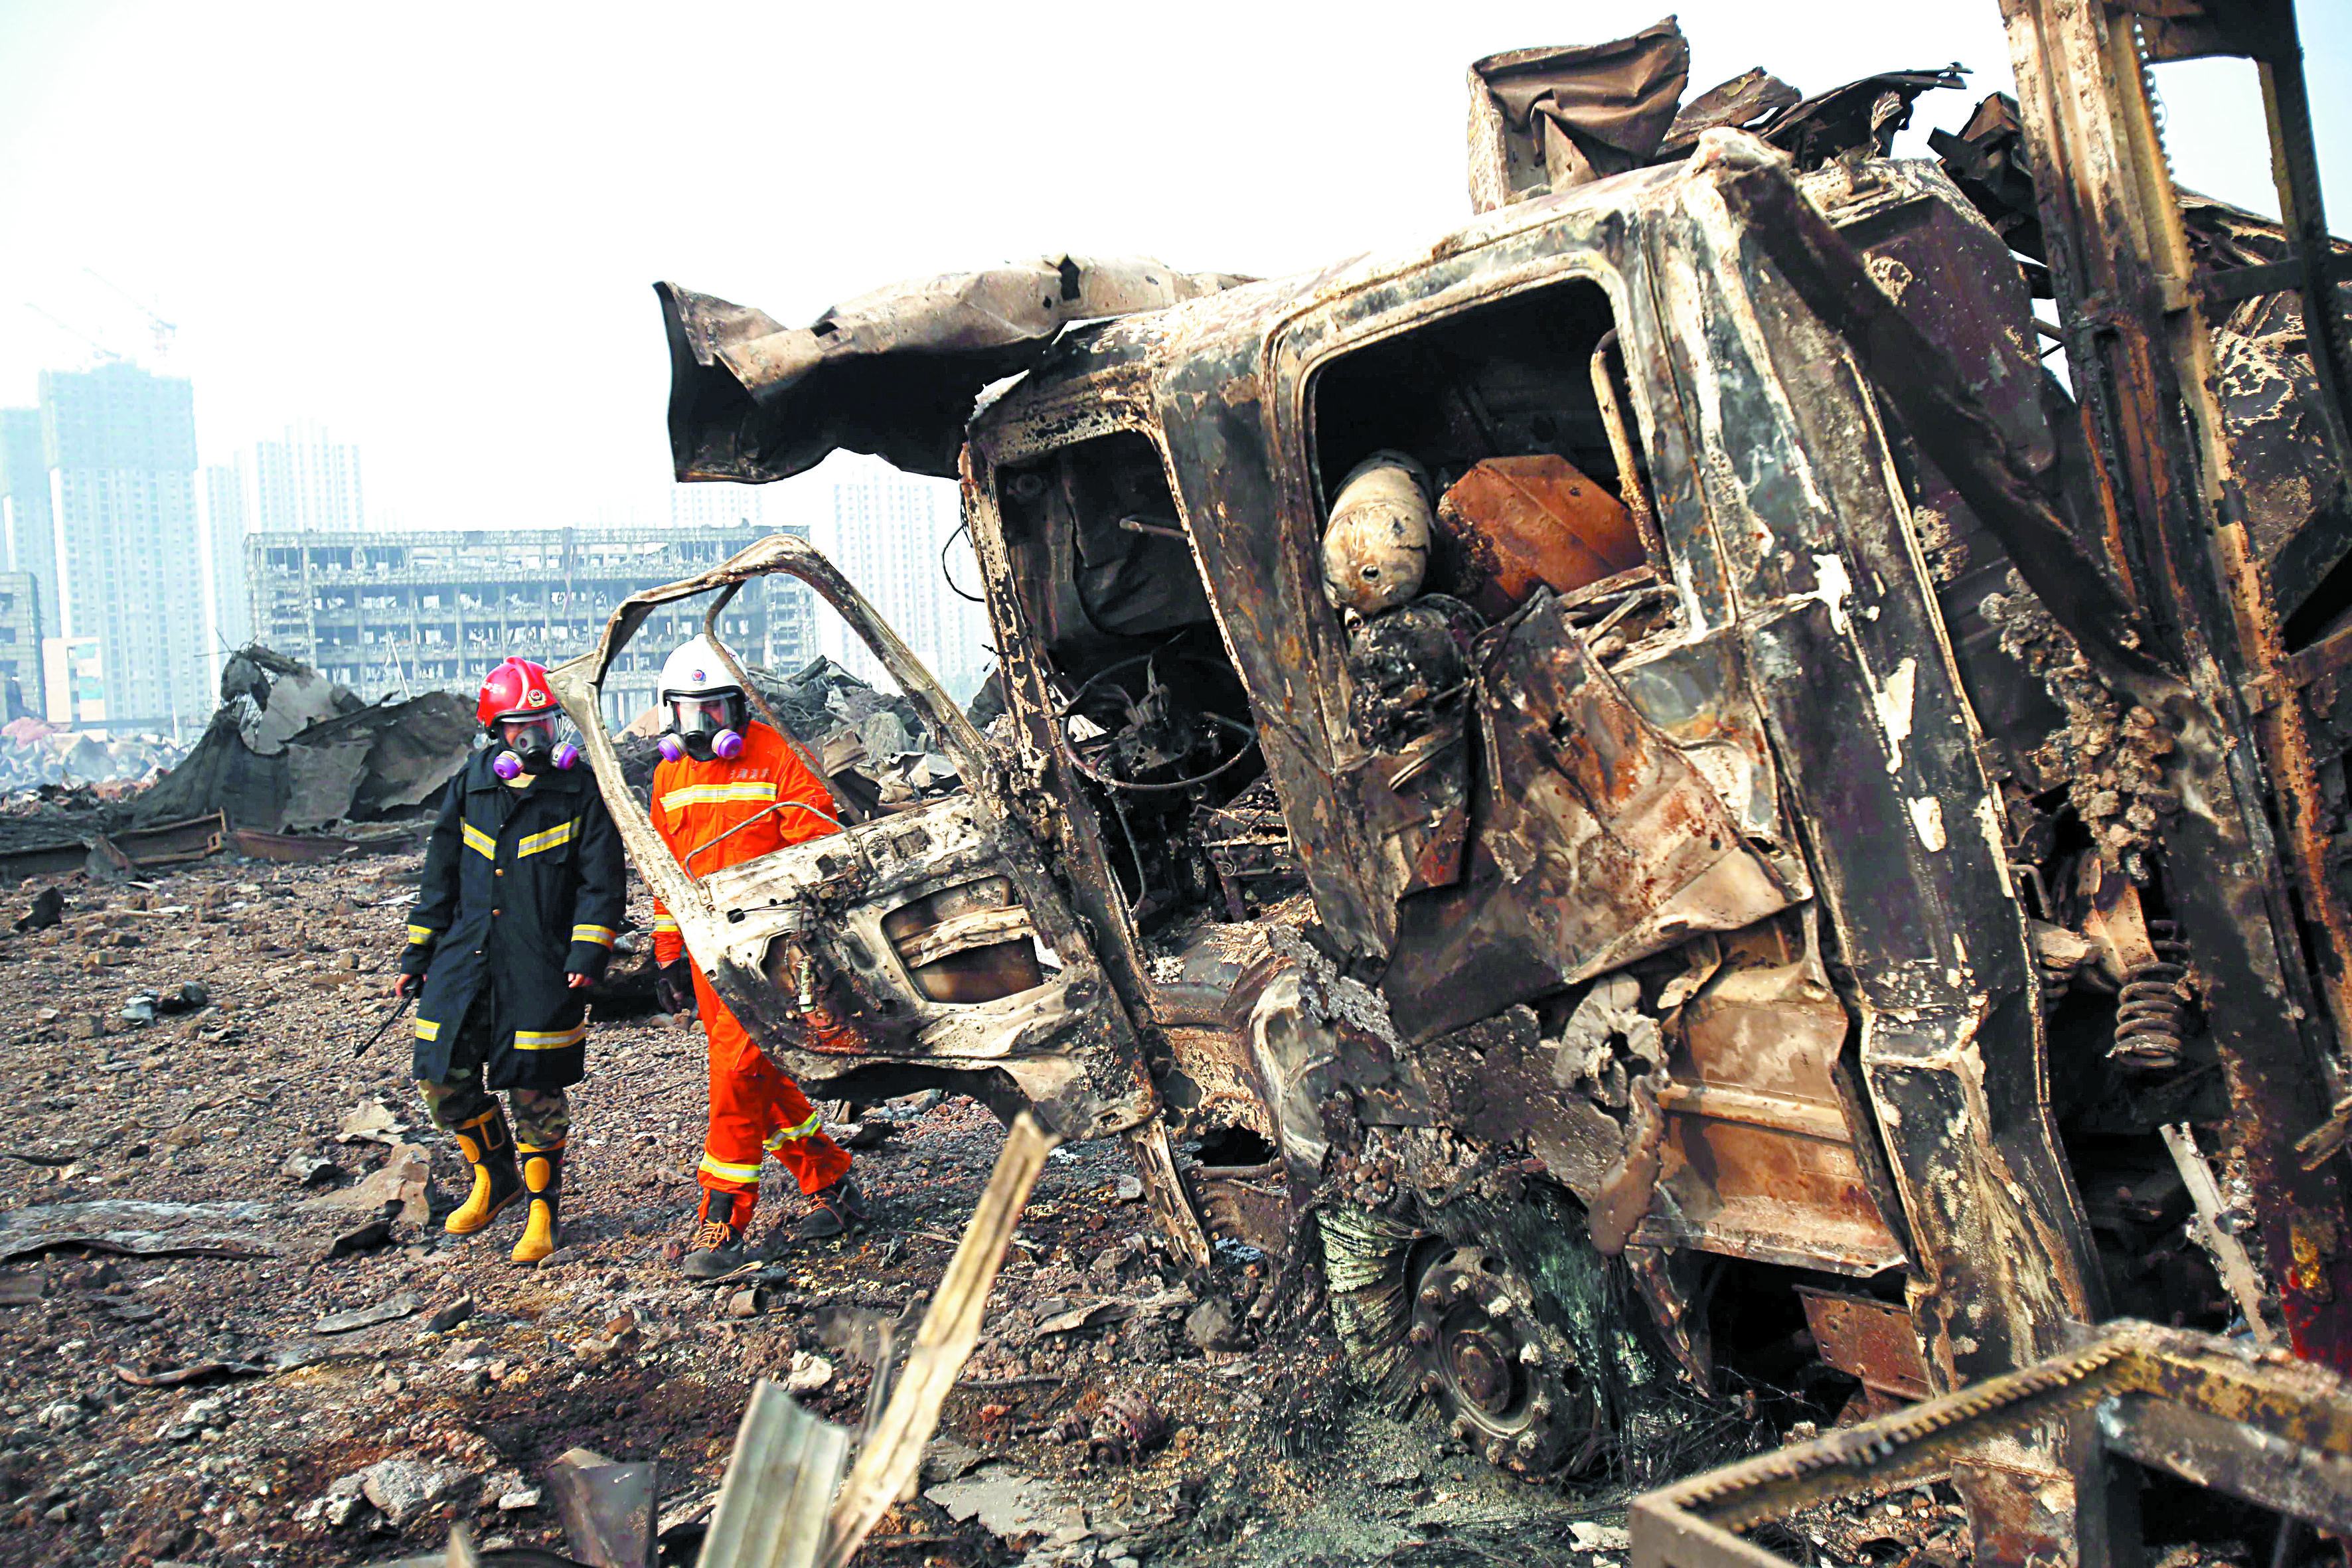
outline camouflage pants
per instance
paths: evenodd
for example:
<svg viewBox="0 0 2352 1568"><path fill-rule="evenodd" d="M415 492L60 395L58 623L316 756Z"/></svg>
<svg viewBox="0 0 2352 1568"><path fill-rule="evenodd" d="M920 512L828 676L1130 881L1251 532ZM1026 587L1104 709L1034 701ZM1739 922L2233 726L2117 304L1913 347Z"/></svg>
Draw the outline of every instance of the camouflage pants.
<svg viewBox="0 0 2352 1568"><path fill-rule="evenodd" d="M450 1134L495 1107L495 1095L483 1087L484 1056L481 1041L488 1026L488 1009L479 999L461 1026L452 1048L448 1079L439 1082L419 1082L419 1089L434 1125ZM507 1090L514 1135L519 1144L536 1149L560 1148L564 1144L571 1125L567 1093L562 1088L542 1089L519 1087Z"/></svg>

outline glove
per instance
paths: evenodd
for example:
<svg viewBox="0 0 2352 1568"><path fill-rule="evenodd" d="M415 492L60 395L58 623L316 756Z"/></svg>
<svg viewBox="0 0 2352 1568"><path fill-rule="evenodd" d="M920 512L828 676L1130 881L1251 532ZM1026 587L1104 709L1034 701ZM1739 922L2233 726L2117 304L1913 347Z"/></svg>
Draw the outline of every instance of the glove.
<svg viewBox="0 0 2352 1568"><path fill-rule="evenodd" d="M682 957L658 968L655 984L656 1006L665 1015L677 1015L693 1010L696 1005L690 963L688 959Z"/></svg>

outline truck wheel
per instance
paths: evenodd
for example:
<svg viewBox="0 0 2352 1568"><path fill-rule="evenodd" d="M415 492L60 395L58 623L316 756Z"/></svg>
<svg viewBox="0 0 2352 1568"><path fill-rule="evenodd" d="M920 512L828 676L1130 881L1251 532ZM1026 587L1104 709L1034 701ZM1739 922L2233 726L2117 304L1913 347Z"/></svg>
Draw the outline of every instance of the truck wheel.
<svg viewBox="0 0 2352 1568"><path fill-rule="evenodd" d="M1456 1440L1498 1467L1529 1477L1590 1468L1606 1449L1599 1393L1524 1275L1499 1251L1466 1239L1458 1243L1381 1212L1335 1207L1318 1214L1333 1318L1359 1381L1393 1400L1402 1413L1425 1408Z"/></svg>
<svg viewBox="0 0 2352 1568"><path fill-rule="evenodd" d="M1419 1276L1408 1338L1418 1373L1417 1390L1455 1438L1498 1467L1530 1475L1549 1474L1572 1459L1588 1465L1598 1447L1593 1440L1598 1411L1589 1384L1575 1365L1572 1348L1538 1317L1533 1289L1496 1251L1481 1247L1460 1247L1434 1258Z"/></svg>

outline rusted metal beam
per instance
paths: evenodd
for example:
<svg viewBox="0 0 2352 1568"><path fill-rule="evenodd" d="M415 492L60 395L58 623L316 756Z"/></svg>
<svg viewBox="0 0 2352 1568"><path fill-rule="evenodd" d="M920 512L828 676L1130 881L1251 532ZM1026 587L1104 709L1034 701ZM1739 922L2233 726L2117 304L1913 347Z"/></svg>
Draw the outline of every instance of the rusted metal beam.
<svg viewBox="0 0 2352 1568"><path fill-rule="evenodd" d="M2173 910L2197 946L2197 970L2232 1100L2231 1135L2255 1196L2264 1257L2297 1351L2352 1370L2352 1265L2340 1161L2306 1173L2293 1144L2325 1121L2347 1089L2341 1043L2352 1035L2352 924L2329 869L2329 816L2321 794L2305 707L2289 690L2274 596L2252 552L2227 433L2213 400L2211 346L2196 299L2179 205L2148 101L2135 20L2083 0L2002 0L2027 141L2074 386L2083 403L2096 483L2119 525L2155 626L2188 673L2196 700L2152 706L2178 735L2182 809L2166 834ZM2252 715L2241 691L2281 697Z"/></svg>
<svg viewBox="0 0 2352 1568"><path fill-rule="evenodd" d="M1973 1451L2060 1423L2074 1430L2085 1467L2105 1462L2107 1449L2340 1531L2352 1526L2352 1385L2323 1368L2277 1356L2257 1356L2211 1336L2123 1319L2089 1331L2083 1346L2027 1368L1843 1430L1688 1479L1637 1498L1629 1511L1634 1564L1677 1564L1684 1568L1758 1568L1784 1560L1732 1533L1822 1501L1877 1492L1932 1474ZM2123 1544L2106 1521L2084 1521L2082 1536L2101 1547Z"/></svg>

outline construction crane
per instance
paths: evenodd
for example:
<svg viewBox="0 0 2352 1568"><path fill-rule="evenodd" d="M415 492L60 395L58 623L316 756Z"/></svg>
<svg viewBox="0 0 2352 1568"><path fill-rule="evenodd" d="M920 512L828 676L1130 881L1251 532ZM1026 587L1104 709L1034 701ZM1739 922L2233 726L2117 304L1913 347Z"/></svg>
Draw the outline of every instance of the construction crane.
<svg viewBox="0 0 2352 1568"><path fill-rule="evenodd" d="M126 357L107 346L88 333L66 321L42 307L26 301L26 308L58 328L85 343L95 353L101 363L119 363Z"/></svg>
<svg viewBox="0 0 2352 1568"><path fill-rule="evenodd" d="M97 281L129 302L147 319L152 335L155 353L160 360L170 353L176 331L176 324L163 319L153 308L139 298L89 268L85 267L84 271Z"/></svg>

